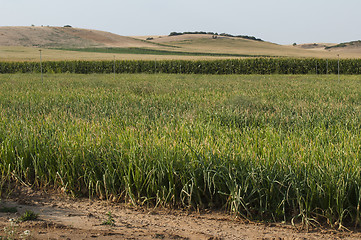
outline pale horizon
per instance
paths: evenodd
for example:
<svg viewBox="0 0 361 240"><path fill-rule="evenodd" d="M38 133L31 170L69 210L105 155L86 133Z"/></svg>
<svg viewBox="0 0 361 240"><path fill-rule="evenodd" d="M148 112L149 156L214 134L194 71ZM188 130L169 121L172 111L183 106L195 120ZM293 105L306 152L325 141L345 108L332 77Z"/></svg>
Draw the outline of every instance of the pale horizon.
<svg viewBox="0 0 361 240"><path fill-rule="evenodd" d="M167 35L171 32L200 31L252 36L271 42L280 44L305 43L337 43L361 40L361 33L354 28L360 25L359 9L361 9L361 1L347 0L341 2L333 0L305 1L288 1L284 0L268 1L264 0L248 1L224 0L225 1L204 0L192 1L188 0L180 1L169 1L163 0L147 1L143 0L121 1L102 0L104 1L87 0L54 2L43 0L28 1L24 0L0 0L3 11L0 17L1 26L59 26L70 25L74 27L106 31L125 36Z"/></svg>

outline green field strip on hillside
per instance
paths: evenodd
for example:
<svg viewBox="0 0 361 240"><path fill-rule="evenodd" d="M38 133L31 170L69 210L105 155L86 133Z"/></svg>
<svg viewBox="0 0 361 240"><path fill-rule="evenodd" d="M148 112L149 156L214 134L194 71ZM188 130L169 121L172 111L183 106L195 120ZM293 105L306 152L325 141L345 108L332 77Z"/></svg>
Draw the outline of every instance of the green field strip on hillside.
<svg viewBox="0 0 361 240"><path fill-rule="evenodd" d="M139 40L146 43L152 44L158 46L168 47L173 48L181 48L181 47L173 45L166 44L154 42L148 40L144 40L135 38L131 38L135 40Z"/></svg>
<svg viewBox="0 0 361 240"><path fill-rule="evenodd" d="M205 56L226 57L275 57L277 56L263 55L259 55L239 54L217 53L194 52L173 51L161 50L150 49L142 48L59 48L59 50L73 51L86 52L107 53L124 54L134 54L157 55L170 55L193 56Z"/></svg>

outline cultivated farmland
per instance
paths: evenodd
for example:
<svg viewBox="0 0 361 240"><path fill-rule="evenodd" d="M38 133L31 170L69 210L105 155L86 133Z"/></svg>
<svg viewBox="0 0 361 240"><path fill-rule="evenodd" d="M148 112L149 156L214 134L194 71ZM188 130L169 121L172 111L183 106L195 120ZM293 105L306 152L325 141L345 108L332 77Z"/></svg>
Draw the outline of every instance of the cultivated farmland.
<svg viewBox="0 0 361 240"><path fill-rule="evenodd" d="M0 27L0 61L33 61L39 59L38 49L43 48L44 59L53 61L64 60L113 60L114 56L119 60L167 60L171 59L196 60L244 57L260 57L264 56L273 57L314 58L334 59L339 54L341 58L360 58L360 47L358 43L339 44L325 43L299 44L295 46L281 45L265 41L260 41L224 35L215 37L210 34L185 34L178 36L159 36L131 37L121 36L111 33L97 30L62 27Z"/></svg>
<svg viewBox="0 0 361 240"><path fill-rule="evenodd" d="M254 75L242 76L142 74L101 75L47 74L42 84L39 74L1 74L0 79L0 128L1 184L3 192L11 181L21 182L39 187L55 186L74 196L91 196L149 206L167 206L197 209L223 209L247 219L294 222L300 222L306 225L321 224L337 227L359 224L361 191L360 143L361 139L361 100L360 80L359 76L343 76L339 82L336 75L321 76L311 75Z"/></svg>
<svg viewBox="0 0 361 240"><path fill-rule="evenodd" d="M73 28L69 27L0 27L0 197L0 239L51 239L55 238L84 239L309 239L361 239L360 228L361 182L360 148L361 132L361 78L360 43L356 41L341 44L317 43L284 46L250 37L198 32L173 33L168 36L126 37L101 31ZM30 213L39 219L33 223L19 222ZM43 62L39 63L39 49Z"/></svg>

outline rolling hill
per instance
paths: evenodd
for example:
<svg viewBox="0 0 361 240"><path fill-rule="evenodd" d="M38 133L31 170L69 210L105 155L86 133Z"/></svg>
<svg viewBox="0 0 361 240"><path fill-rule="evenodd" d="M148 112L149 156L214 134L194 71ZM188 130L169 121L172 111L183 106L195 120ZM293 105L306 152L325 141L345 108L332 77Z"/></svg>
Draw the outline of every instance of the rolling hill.
<svg viewBox="0 0 361 240"><path fill-rule="evenodd" d="M73 47L154 47L154 44L149 43L133 38L122 36L107 32L95 30L82 29L69 27L0 27L0 46L14 46L35 47L50 48Z"/></svg>
<svg viewBox="0 0 361 240"><path fill-rule="evenodd" d="M280 45L265 41L258 41L250 39L228 36L218 36L215 38L209 34L186 34L170 36L138 36L134 37L122 36L104 31L84 29L68 27L47 27L0 27L0 59L17 61L22 60L33 60L37 58L37 48L43 48L46 59L50 60L73 59L85 59L89 60L94 59L113 59L114 55L118 59L210 59L219 58L262 57L305 57L336 58L338 53L344 58L359 58L361 53L361 44L351 42L344 47L338 47L334 44L303 44L294 46L284 45Z"/></svg>

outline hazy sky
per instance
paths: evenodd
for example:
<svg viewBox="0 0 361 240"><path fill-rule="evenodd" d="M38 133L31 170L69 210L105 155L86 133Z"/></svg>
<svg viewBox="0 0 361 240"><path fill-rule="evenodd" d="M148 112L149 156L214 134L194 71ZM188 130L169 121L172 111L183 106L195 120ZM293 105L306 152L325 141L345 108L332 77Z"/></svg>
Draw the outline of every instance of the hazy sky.
<svg viewBox="0 0 361 240"><path fill-rule="evenodd" d="M254 0L250 1L238 0L109 0L61 0L57 1L47 0L0 0L1 11L0 20L0 26L23 26L38 25L62 26L68 24L74 27L103 30L127 36L138 35L166 35L173 31L181 32L186 31L210 31L220 33L224 32L236 35L251 35L269 41L282 44L324 42L332 42L336 43L354 40L361 40L361 0Z"/></svg>

